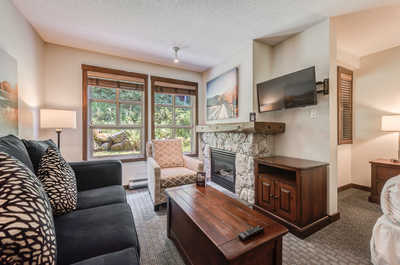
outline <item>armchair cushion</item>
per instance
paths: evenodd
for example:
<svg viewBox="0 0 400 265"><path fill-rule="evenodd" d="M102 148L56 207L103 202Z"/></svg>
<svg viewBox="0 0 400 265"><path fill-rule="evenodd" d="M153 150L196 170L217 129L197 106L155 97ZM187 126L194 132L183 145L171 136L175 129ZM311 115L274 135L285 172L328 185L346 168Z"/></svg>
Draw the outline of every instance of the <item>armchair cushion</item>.
<svg viewBox="0 0 400 265"><path fill-rule="evenodd" d="M153 150L152 150L154 158L161 168L183 167L184 165L182 147L182 143L181 139L169 139L167 140L153 140Z"/></svg>
<svg viewBox="0 0 400 265"><path fill-rule="evenodd" d="M203 166L203 162L197 159L187 156L184 155L183 157L184 163L184 167L197 172L202 172L204 168Z"/></svg>
<svg viewBox="0 0 400 265"><path fill-rule="evenodd" d="M161 169L161 188L163 189L182 185L191 184L196 182L196 172L192 170L188 169L184 167L176 167L172 168L167 168Z"/></svg>

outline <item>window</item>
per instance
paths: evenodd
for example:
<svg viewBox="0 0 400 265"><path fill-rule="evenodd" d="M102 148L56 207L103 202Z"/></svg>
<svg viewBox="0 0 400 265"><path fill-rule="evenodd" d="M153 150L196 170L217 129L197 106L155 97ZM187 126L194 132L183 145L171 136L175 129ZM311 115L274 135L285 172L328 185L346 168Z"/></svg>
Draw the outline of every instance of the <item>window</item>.
<svg viewBox="0 0 400 265"><path fill-rule="evenodd" d="M339 66L337 71L338 79L338 87L337 91L338 95L338 144L352 144L353 138L353 83L353 72L345 68Z"/></svg>
<svg viewBox="0 0 400 265"><path fill-rule="evenodd" d="M190 82L156 77L151 77L152 83L152 129L152 139L159 139L178 138L182 139L183 145L183 152L195 154L197 151L197 140L195 131L195 127L197 123L197 115L196 111L197 99L197 83Z"/></svg>
<svg viewBox="0 0 400 265"><path fill-rule="evenodd" d="M133 161L145 158L145 144L147 136L146 128L147 118L145 105L146 99L146 83L147 77L144 75L120 71L89 66L82 66L84 74L83 104L84 136L84 159L95 159L112 157L116 157L125 161Z"/></svg>

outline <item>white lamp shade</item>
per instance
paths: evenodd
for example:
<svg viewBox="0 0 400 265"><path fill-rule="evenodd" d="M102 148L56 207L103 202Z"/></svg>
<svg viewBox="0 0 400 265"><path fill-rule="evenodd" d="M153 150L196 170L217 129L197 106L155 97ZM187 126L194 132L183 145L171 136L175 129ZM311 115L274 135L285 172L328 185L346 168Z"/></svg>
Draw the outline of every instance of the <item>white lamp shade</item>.
<svg viewBox="0 0 400 265"><path fill-rule="evenodd" d="M381 130L383 131L394 132L400 132L400 115L391 115L387 116L382 116L381 126Z"/></svg>
<svg viewBox="0 0 400 265"><path fill-rule="evenodd" d="M53 128L57 129L76 128L76 111L65 110L47 109L41 109L40 112L40 127L43 128Z"/></svg>

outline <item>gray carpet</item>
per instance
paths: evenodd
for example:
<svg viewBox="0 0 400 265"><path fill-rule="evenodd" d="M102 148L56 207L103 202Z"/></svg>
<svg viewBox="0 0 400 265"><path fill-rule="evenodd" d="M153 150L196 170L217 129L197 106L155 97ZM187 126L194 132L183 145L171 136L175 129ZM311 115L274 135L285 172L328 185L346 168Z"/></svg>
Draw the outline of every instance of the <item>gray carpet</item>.
<svg viewBox="0 0 400 265"><path fill-rule="evenodd" d="M298 238L289 233L284 237L283 244L283 264L298 265L347 264L361 265L364 264L370 264L369 242L373 226L377 219L381 214L378 205L370 203L367 201L368 193L363 191L352 189L339 193L339 210L341 214L341 219L316 233L304 240ZM135 191L128 191L128 202L132 208L135 219L138 234L141 247L141 265L177 265L184 264L174 245L166 236L166 211L162 210L156 213L154 212L149 194L147 190L139 190Z"/></svg>

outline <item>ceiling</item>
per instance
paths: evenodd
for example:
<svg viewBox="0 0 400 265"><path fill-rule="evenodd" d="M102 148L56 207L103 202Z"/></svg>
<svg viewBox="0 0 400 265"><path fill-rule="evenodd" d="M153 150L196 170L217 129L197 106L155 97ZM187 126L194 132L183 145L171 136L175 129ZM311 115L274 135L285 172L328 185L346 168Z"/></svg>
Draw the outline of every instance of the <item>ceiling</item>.
<svg viewBox="0 0 400 265"><path fill-rule="evenodd" d="M13 0L13 2L46 42L100 52L117 56L146 61L200 72L223 61L246 45L249 40L261 38L274 44L296 32L303 30L305 26L310 25L325 18L338 15L384 5L395 4L398 0L233 0L79 0ZM173 46L182 46L180 53L181 64L172 64Z"/></svg>
<svg viewBox="0 0 400 265"><path fill-rule="evenodd" d="M384 50L398 46L400 46L400 5L394 6L378 8L341 16L335 18L337 44L338 49L359 57L361 57Z"/></svg>

